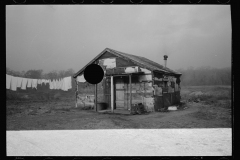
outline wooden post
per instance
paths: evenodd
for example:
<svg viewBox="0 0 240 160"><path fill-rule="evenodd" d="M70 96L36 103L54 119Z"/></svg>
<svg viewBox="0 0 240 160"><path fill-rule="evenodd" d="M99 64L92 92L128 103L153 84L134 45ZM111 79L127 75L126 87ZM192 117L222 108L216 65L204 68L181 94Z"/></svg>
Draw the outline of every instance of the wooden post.
<svg viewBox="0 0 240 160"><path fill-rule="evenodd" d="M144 86L144 98L146 93L145 86L145 82L143 82Z"/></svg>
<svg viewBox="0 0 240 160"><path fill-rule="evenodd" d="M171 97L171 106L172 104L172 93L170 93Z"/></svg>
<svg viewBox="0 0 240 160"><path fill-rule="evenodd" d="M113 81L113 76L111 76L111 109L113 113L114 107L114 94Z"/></svg>
<svg viewBox="0 0 240 160"><path fill-rule="evenodd" d="M144 86L144 90L143 103L142 103L145 107L145 109L146 107L148 111L148 109L145 103L146 91L145 86L145 82L143 82ZM148 83L148 82L147 81L147 83Z"/></svg>
<svg viewBox="0 0 240 160"><path fill-rule="evenodd" d="M154 75L153 71L151 72L152 78L152 87L154 84Z"/></svg>
<svg viewBox="0 0 240 160"><path fill-rule="evenodd" d="M78 83L77 78L75 78L76 86L76 93L75 91L76 97L76 102L75 106L77 109L77 105L78 95Z"/></svg>
<svg viewBox="0 0 240 160"><path fill-rule="evenodd" d="M97 84L95 84L95 109L97 113Z"/></svg>
<svg viewBox="0 0 240 160"><path fill-rule="evenodd" d="M130 73L129 77L129 81L130 89L130 109L131 111L132 103L132 79L131 81L132 76L131 78L132 75Z"/></svg>

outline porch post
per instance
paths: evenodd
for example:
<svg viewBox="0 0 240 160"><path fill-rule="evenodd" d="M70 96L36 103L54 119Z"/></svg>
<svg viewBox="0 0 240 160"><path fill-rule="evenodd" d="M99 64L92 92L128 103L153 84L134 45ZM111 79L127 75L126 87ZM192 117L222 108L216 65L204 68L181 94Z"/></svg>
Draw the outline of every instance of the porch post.
<svg viewBox="0 0 240 160"><path fill-rule="evenodd" d="M113 113L114 107L114 89L113 86L114 88L113 83L113 76L111 76L111 109Z"/></svg>
<svg viewBox="0 0 240 160"><path fill-rule="evenodd" d="M97 84L95 84L95 110L97 113Z"/></svg>
<svg viewBox="0 0 240 160"><path fill-rule="evenodd" d="M129 76L129 80L130 90L130 110L132 106L132 81L131 77L132 79L131 75L132 77L131 73Z"/></svg>
<svg viewBox="0 0 240 160"><path fill-rule="evenodd" d="M77 109L77 105L78 93L78 83L77 78L75 78L76 86L76 93L75 91L76 97L76 102L75 106Z"/></svg>

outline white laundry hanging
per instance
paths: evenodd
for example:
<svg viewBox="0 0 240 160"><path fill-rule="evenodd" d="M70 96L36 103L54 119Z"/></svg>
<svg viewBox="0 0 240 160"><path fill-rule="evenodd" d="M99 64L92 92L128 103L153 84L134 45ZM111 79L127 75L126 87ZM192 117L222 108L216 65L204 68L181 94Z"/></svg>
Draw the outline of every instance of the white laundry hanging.
<svg viewBox="0 0 240 160"><path fill-rule="evenodd" d="M21 89L26 90L26 87L28 79L26 78L22 78L22 80Z"/></svg>
<svg viewBox="0 0 240 160"><path fill-rule="evenodd" d="M6 73L6 89L10 89L12 76L11 75L7 75Z"/></svg>

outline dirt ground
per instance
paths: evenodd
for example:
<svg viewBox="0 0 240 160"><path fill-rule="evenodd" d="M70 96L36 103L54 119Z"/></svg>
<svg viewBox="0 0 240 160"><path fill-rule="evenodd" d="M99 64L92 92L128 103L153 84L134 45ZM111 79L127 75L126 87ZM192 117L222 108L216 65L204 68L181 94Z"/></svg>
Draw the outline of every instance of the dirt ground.
<svg viewBox="0 0 240 160"><path fill-rule="evenodd" d="M83 110L81 107L75 108L75 97L62 99L61 97L56 100L32 101L7 101L7 130L62 130L85 129L141 129L175 128L232 128L231 117L231 88L229 87L216 86L212 87L201 87L182 87L181 93L182 103L177 111L161 112L155 112L139 115L127 115L112 113L98 113L92 110Z"/></svg>

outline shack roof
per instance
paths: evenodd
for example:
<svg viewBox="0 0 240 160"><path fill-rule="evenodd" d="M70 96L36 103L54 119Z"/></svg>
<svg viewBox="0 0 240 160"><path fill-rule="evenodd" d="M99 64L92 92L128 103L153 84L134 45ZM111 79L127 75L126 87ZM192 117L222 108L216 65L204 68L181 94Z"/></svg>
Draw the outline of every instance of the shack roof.
<svg viewBox="0 0 240 160"><path fill-rule="evenodd" d="M72 76L75 78L84 71L87 66L93 63L101 56L105 53L108 52L116 56L121 58L126 59L133 62L135 64L143 68L145 68L154 72L161 72L167 74L174 75L178 75L178 76L182 75L182 74L176 71L170 69L159 64L148 59L144 57L134 55L126 53L125 53L108 48L106 48L92 60L80 70Z"/></svg>

